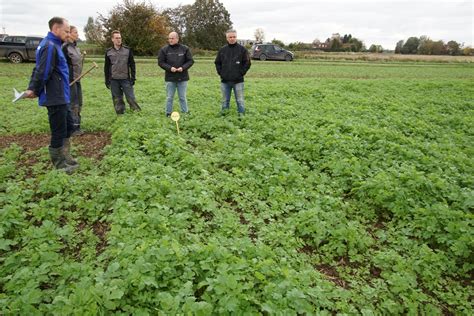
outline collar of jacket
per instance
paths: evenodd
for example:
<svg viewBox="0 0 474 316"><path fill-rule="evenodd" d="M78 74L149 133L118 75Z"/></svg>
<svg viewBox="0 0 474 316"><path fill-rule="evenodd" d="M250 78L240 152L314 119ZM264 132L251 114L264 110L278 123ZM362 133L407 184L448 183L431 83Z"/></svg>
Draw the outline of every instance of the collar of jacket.
<svg viewBox="0 0 474 316"><path fill-rule="evenodd" d="M55 35L51 32L48 32L47 36L45 37L49 40L59 45L63 44L62 43L61 39Z"/></svg>

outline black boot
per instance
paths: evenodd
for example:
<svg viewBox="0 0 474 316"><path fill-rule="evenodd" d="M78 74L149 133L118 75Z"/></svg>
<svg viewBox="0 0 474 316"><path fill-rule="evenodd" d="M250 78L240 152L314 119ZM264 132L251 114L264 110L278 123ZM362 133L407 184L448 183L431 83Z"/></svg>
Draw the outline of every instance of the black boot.
<svg viewBox="0 0 474 316"><path fill-rule="evenodd" d="M78 164L77 160L76 160L71 156L70 151L71 145L70 138L64 138L63 141L62 153L63 153L65 160L67 164L73 166Z"/></svg>
<svg viewBox="0 0 474 316"><path fill-rule="evenodd" d="M124 114L125 110L125 104L123 98L118 98L114 97L113 100L115 110L118 115Z"/></svg>
<svg viewBox="0 0 474 316"><path fill-rule="evenodd" d="M81 130L80 125L76 125L78 126L75 126L75 130L74 131L71 135L71 137L80 136L84 134L84 131Z"/></svg>
<svg viewBox="0 0 474 316"><path fill-rule="evenodd" d="M73 165L75 166L68 165L62 151L63 149L62 147L56 148L49 147L49 151L52 163L56 169L64 170L67 174L71 174L73 173L75 169L77 169L78 165Z"/></svg>
<svg viewBox="0 0 474 316"><path fill-rule="evenodd" d="M127 98L127 100L129 104L131 109L135 111L141 111L141 109L137 102L134 100L128 100Z"/></svg>

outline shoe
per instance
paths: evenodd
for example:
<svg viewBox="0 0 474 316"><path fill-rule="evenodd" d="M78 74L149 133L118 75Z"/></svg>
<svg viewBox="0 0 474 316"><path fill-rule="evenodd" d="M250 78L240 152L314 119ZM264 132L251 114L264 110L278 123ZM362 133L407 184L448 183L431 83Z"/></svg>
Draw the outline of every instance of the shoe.
<svg viewBox="0 0 474 316"><path fill-rule="evenodd" d="M166 113L166 117L170 117L171 115L171 113Z"/></svg>
<svg viewBox="0 0 474 316"><path fill-rule="evenodd" d="M239 112L238 114L238 118L241 119L242 119L246 116L245 115L243 112Z"/></svg>
<svg viewBox="0 0 474 316"><path fill-rule="evenodd" d="M84 134L84 133L85 132L80 129L76 129L71 135L71 137L80 136Z"/></svg>
<svg viewBox="0 0 474 316"><path fill-rule="evenodd" d="M221 116L225 116L229 113L229 109L227 108L223 108L222 110L221 108L220 114Z"/></svg>

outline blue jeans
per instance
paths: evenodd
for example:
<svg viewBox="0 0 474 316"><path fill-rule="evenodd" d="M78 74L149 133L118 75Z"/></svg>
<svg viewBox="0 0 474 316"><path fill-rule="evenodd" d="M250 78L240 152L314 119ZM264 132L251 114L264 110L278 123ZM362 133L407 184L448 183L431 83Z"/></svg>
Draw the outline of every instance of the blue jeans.
<svg viewBox="0 0 474 316"><path fill-rule="evenodd" d="M174 82L168 81L165 83L166 87L167 96L166 103L166 115L171 114L173 110L173 101L176 89L178 91L178 95L181 109L181 112L186 113L189 111L187 103L186 95L187 85L188 81Z"/></svg>
<svg viewBox="0 0 474 316"><path fill-rule="evenodd" d="M125 104L123 98L124 93L128 103L133 110L140 110L140 108L136 101L132 84L131 84L130 80L126 79L112 79L110 87L111 87L111 91L115 110L117 114L123 114L125 111Z"/></svg>
<svg viewBox="0 0 474 316"><path fill-rule="evenodd" d="M222 109L225 110L229 109L230 100L231 96L231 90L233 89L237 105L237 109L239 113L245 113L244 98L244 84L243 82L239 83L227 83L221 82L222 102Z"/></svg>

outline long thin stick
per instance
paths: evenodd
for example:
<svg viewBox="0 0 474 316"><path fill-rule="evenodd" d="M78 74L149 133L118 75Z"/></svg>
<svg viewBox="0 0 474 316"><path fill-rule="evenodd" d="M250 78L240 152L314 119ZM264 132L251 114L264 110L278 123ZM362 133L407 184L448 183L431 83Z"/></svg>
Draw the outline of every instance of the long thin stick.
<svg viewBox="0 0 474 316"><path fill-rule="evenodd" d="M177 130L177 133L180 134L179 125L178 126L178 121L175 121Z"/></svg>
<svg viewBox="0 0 474 316"><path fill-rule="evenodd" d="M69 85L70 86L71 86L79 80L86 75L91 71L96 68L98 68L98 65L94 62L93 61L93 66L88 70L77 78L72 81Z"/></svg>

